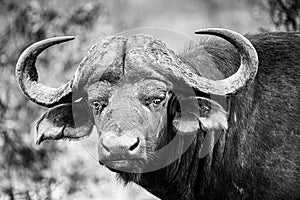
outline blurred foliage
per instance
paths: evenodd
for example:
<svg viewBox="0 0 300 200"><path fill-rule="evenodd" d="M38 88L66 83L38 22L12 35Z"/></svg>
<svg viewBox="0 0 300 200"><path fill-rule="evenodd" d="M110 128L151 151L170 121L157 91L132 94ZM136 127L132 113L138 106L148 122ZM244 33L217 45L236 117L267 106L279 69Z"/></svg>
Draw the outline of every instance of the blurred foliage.
<svg viewBox="0 0 300 200"><path fill-rule="evenodd" d="M275 26L280 29L283 28L287 31L295 31L300 30L300 1L298 0L267 0L267 4L270 15L271 18Z"/></svg>
<svg viewBox="0 0 300 200"><path fill-rule="evenodd" d="M81 35L81 40L85 40L89 36L84 33L92 30L99 17L105 17L106 13L102 1L92 1L83 3L72 1L62 4L57 1L39 1L29 0L25 1L13 0L0 0L1 23L0 36L0 72L1 76L0 83L0 175L0 197L12 199L52 199L52 191L62 178L61 174L53 173L53 164L56 158L60 156L64 151L64 147L59 146L55 143L46 143L39 147L34 145L33 138L31 134L34 126L32 122L45 110L28 101L22 94L16 83L14 72L16 62L21 51L25 49L28 45L42 39L59 35L68 35L69 33ZM79 174L81 165L77 162L72 165L75 170L68 170L65 176L69 186L66 190L66 196L75 193L80 189L77 182L81 182L85 179L84 174ZM75 57L67 54L61 56L59 62L55 61L55 70L67 73L73 66L82 56ZM41 56L38 66L40 71L50 72L50 69L41 66L53 66L52 61L54 57L68 47L62 47L62 48L47 52L47 56ZM81 53L82 48L76 48L77 52L71 51L74 55ZM72 47L79 47L83 41L79 41ZM46 79L47 83L55 85L50 79ZM62 82L69 78L60 76Z"/></svg>

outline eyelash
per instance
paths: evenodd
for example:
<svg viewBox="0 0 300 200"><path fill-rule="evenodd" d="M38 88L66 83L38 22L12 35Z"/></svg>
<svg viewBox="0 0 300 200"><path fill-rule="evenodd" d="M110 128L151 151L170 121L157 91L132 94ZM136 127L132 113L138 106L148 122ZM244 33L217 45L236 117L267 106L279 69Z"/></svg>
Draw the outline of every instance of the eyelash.
<svg viewBox="0 0 300 200"><path fill-rule="evenodd" d="M159 98L155 98L150 102L156 105L158 105L164 101L165 97L161 97Z"/></svg>
<svg viewBox="0 0 300 200"><path fill-rule="evenodd" d="M150 98L148 100L147 106L151 106L152 105L153 107L157 107L165 100L166 96L158 96Z"/></svg>

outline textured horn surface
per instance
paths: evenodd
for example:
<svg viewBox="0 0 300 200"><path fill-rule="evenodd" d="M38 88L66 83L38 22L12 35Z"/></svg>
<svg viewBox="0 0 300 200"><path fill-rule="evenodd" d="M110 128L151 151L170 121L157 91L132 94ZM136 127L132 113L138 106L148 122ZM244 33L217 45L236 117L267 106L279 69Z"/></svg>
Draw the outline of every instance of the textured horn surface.
<svg viewBox="0 0 300 200"><path fill-rule="evenodd" d="M241 64L237 72L229 77L222 80L212 80L202 77L200 77L192 73L184 72L184 77L190 84L192 86L198 89L203 92L212 94L221 95L227 95L234 94L247 87L254 79L257 73L258 67L258 56L256 51L254 47L249 40L242 35L233 31L225 29L215 28L209 28L195 31L196 34L205 34L217 36L224 39L234 45L238 51L240 55L241 59Z"/></svg>
<svg viewBox="0 0 300 200"><path fill-rule="evenodd" d="M16 67L16 75L17 81L21 89L26 96L32 101L42 106L48 107L52 107L59 104L69 102L71 101L72 89L72 81L70 81L58 88L52 88L38 82L38 75L37 70L35 65L38 55L46 49L54 45L75 39L73 36L64 36L62 37L56 37L48 39L43 40L35 43L30 46L25 50L23 52L19 58Z"/></svg>

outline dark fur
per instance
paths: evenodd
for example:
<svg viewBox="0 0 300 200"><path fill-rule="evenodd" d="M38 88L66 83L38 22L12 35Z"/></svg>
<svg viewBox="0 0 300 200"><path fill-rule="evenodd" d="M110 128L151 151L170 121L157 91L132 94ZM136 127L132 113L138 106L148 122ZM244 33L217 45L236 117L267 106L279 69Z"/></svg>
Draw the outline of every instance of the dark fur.
<svg viewBox="0 0 300 200"><path fill-rule="evenodd" d="M198 153L202 138L198 138L183 155L179 160L165 168L158 171L138 175L121 173L120 177L126 182L135 181L152 193L162 199L228 199L232 200L239 199L300 199L300 96L299 92L300 80L300 37L291 33L266 33L268 34L251 35L247 36L257 50L259 58L259 69L255 80L247 90L231 98L231 107L229 121L229 130L219 139L225 142L224 150L222 154L217 153L221 147L220 141L215 147L212 157L198 158ZM239 56L232 46L220 40L209 40L203 43L192 44L182 53L182 57L203 76L216 79L229 76L236 71L239 65ZM209 159L212 159L212 166L208 167ZM218 65L211 65L212 60ZM201 56L206 52L207 56Z"/></svg>

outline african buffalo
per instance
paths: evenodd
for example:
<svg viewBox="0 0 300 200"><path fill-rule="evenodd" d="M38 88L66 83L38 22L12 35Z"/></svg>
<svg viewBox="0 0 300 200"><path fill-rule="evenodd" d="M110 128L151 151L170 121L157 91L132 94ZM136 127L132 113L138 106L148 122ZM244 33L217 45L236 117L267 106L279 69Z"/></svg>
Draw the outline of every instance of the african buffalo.
<svg viewBox="0 0 300 200"><path fill-rule="evenodd" d="M128 37L116 36L106 38L92 47L80 64L72 80L58 88L50 88L38 82L38 76L35 64L38 55L50 46L74 39L74 37L59 37L43 40L28 47L19 58L16 69L16 77L21 89L30 100L42 106L51 108L37 121L38 145L45 140L78 139L88 136L95 124L99 135L98 144L99 162L115 172L126 183L133 181L161 199L252 199L300 199L300 97L299 93L300 79L300 37L293 33L267 33L243 36L230 30L220 29L203 29L195 33L213 35L219 37L192 44L178 56L161 41L149 35L137 35Z"/></svg>

